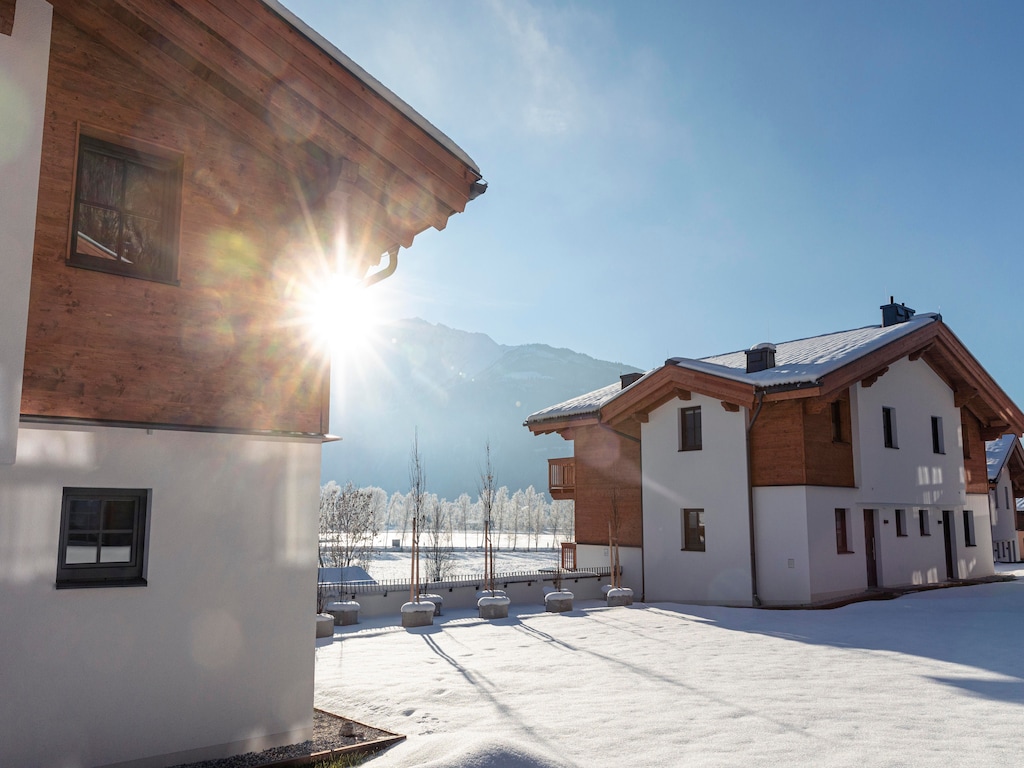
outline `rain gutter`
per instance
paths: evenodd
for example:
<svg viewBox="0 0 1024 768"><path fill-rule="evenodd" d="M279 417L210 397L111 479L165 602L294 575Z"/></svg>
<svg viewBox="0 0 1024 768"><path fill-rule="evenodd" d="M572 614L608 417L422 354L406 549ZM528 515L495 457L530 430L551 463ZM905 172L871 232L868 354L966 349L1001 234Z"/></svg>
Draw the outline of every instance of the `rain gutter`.
<svg viewBox="0 0 1024 768"><path fill-rule="evenodd" d="M756 407L746 427L746 455L749 534L752 602L756 608L762 604L758 593L756 547L753 490L752 467L752 458L750 434L762 408L765 393L764 389L755 390L756 401Z"/></svg>

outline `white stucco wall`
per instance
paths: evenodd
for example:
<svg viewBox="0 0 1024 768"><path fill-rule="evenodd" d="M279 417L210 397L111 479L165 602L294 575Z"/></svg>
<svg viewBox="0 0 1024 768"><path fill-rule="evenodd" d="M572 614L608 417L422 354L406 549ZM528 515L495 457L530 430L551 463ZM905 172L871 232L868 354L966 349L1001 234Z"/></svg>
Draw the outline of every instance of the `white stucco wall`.
<svg viewBox="0 0 1024 768"><path fill-rule="evenodd" d="M52 7L42 0L18 0L11 37L0 34L0 330L0 465L11 465L15 460L19 419L36 214L50 43Z"/></svg>
<svg viewBox="0 0 1024 768"><path fill-rule="evenodd" d="M758 487L754 489L755 523L757 556L758 596L764 605L810 603L810 551L807 520L807 488L802 486Z"/></svg>
<svg viewBox="0 0 1024 768"><path fill-rule="evenodd" d="M96 766L131 761L137 765L166 765L307 739L312 727L316 538L320 459L320 441L146 430L21 426L16 464L0 467L0 677L1 766ZM152 488L152 505L148 526L148 586L131 588L54 589L63 486Z"/></svg>
<svg viewBox="0 0 1024 768"><path fill-rule="evenodd" d="M637 598L641 596L642 584L642 549L638 547L619 547L619 561L622 572L623 586L632 588ZM609 555L607 546L577 544L577 566L581 568L598 567L610 567Z"/></svg>
<svg viewBox="0 0 1024 768"><path fill-rule="evenodd" d="M745 410L726 412L719 401L695 393L690 401L673 400L652 411L642 430L644 577L645 600L662 601L748 605L752 604L750 564L746 455ZM679 452L679 408L701 406L703 449ZM705 512L706 552L684 551L681 509L700 508Z"/></svg>

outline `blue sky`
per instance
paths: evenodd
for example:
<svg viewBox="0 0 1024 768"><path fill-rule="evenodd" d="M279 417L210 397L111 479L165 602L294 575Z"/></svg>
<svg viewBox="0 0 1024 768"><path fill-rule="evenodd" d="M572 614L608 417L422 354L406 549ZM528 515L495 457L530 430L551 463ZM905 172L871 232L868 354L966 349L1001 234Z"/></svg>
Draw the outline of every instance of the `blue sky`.
<svg viewBox="0 0 1024 768"><path fill-rule="evenodd" d="M1016 352L1024 330L1016 305L1024 238L1024 4L1017 2L555 2L283 0L287 6L462 146L478 163L491 188L443 231L424 233L403 257L397 274L375 288L388 313L486 333L503 345L540 342L646 368L673 356L697 357L881 322L879 307L890 295L921 312L936 310L1016 402L1024 405L1024 357Z"/></svg>

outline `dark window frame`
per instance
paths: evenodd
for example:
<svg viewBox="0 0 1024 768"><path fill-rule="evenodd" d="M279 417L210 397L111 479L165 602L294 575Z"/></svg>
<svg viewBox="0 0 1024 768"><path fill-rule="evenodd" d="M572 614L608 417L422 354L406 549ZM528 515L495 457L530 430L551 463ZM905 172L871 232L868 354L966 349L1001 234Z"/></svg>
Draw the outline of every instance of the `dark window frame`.
<svg viewBox="0 0 1024 768"><path fill-rule="evenodd" d="M922 537L931 535L930 528L930 519L929 510L925 509L919 509L919 533Z"/></svg>
<svg viewBox="0 0 1024 768"><path fill-rule="evenodd" d="M896 536L899 537L908 537L907 527L906 514L906 509L896 509L895 514Z"/></svg>
<svg viewBox="0 0 1024 768"><path fill-rule="evenodd" d="M898 442L895 413L895 408L884 405L882 409L883 429L883 443L886 448L898 449Z"/></svg>
<svg viewBox="0 0 1024 768"><path fill-rule="evenodd" d="M683 534L682 551L706 552L706 529L703 508L685 508L681 510Z"/></svg>
<svg viewBox="0 0 1024 768"><path fill-rule="evenodd" d="M932 441L933 453L938 454L945 454L943 427L943 419L939 416L931 416Z"/></svg>
<svg viewBox="0 0 1024 768"><path fill-rule="evenodd" d="M147 536L152 496L151 489L64 487L62 498L60 530L56 583L57 589L102 587L147 586L146 574L148 541ZM74 536L95 536L97 554L94 562L68 562L69 539ZM126 561L103 562L102 551L104 537L115 537L118 542L130 537L129 557ZM108 502L133 503L131 526L110 528L108 522ZM96 513L97 522L91 527L76 527L73 519L75 502L98 503L99 508ZM124 547L122 543L109 546Z"/></svg>
<svg viewBox="0 0 1024 768"><path fill-rule="evenodd" d="M977 546L977 540L975 532L973 510L964 509L963 512L965 547L973 547Z"/></svg>
<svg viewBox="0 0 1024 768"><path fill-rule="evenodd" d="M702 450L702 419L700 406L679 408L679 451L689 451Z"/></svg>
<svg viewBox="0 0 1024 768"><path fill-rule="evenodd" d="M102 139L83 133L79 137L73 200L70 248L66 263L70 266L173 285L179 285L178 277L183 179L183 157L155 148L144 149ZM88 158L104 158L116 168L106 192L112 199L105 201L88 197ZM144 212L133 208L125 198L130 197L128 176L133 168L152 180L150 203L153 209ZM83 232L85 208L110 215L115 234L111 243L102 243ZM142 260L130 253L130 244L133 240L130 221L138 221L151 228L147 258Z"/></svg>
<svg viewBox="0 0 1024 768"><path fill-rule="evenodd" d="M840 400L831 401L830 410L831 414L832 442L837 443L845 443L842 426L843 422L842 417L842 404Z"/></svg>
<svg viewBox="0 0 1024 768"><path fill-rule="evenodd" d="M835 508L836 547L837 549L837 554L852 554L853 552L849 547L848 509L843 508Z"/></svg>

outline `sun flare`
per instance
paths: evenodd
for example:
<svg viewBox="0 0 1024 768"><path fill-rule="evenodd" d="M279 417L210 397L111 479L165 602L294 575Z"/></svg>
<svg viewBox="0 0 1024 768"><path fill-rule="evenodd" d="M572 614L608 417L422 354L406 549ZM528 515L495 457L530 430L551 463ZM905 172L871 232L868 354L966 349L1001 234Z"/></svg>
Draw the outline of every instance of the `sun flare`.
<svg viewBox="0 0 1024 768"><path fill-rule="evenodd" d="M335 273L324 277L316 284L309 287L306 303L306 323L315 342L321 347L330 351L332 357L351 355L371 344L376 330L382 320L380 291L374 291L360 280L346 275Z"/></svg>

